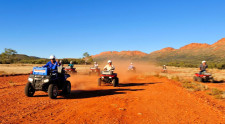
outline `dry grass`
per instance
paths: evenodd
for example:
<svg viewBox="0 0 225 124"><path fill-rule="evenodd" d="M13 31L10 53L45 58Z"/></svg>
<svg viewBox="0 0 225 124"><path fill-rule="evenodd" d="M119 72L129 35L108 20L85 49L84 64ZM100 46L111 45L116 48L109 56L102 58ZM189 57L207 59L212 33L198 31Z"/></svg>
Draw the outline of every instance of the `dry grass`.
<svg viewBox="0 0 225 124"><path fill-rule="evenodd" d="M224 99L225 97L225 92L216 88L212 88L211 90L212 91L207 94L214 96L214 98L219 99Z"/></svg>
<svg viewBox="0 0 225 124"><path fill-rule="evenodd" d="M208 89L208 86L201 84L202 83L193 82L187 79L184 79L178 76L172 76L170 79L181 83L181 86L185 88L190 91L204 91Z"/></svg>
<svg viewBox="0 0 225 124"><path fill-rule="evenodd" d="M0 71L4 72L4 74L26 74L30 72L34 66L38 66L40 65L26 64L0 64Z"/></svg>
<svg viewBox="0 0 225 124"><path fill-rule="evenodd" d="M5 74L5 72L4 71L0 71L0 75Z"/></svg>
<svg viewBox="0 0 225 124"><path fill-rule="evenodd" d="M37 66L40 67L44 65L42 64L0 64L0 75L7 74L27 74L31 72L33 68L33 67ZM75 68L77 68L78 72L84 73L88 72L90 68L93 65L74 65ZM64 67L68 66L65 63Z"/></svg>
<svg viewBox="0 0 225 124"><path fill-rule="evenodd" d="M189 90L190 91L203 91L208 90L208 86L200 84L201 83L192 82L188 80L183 80L182 82L181 80L182 86L183 87Z"/></svg>
<svg viewBox="0 0 225 124"><path fill-rule="evenodd" d="M169 79L176 81L180 81L180 78L177 76L173 76Z"/></svg>

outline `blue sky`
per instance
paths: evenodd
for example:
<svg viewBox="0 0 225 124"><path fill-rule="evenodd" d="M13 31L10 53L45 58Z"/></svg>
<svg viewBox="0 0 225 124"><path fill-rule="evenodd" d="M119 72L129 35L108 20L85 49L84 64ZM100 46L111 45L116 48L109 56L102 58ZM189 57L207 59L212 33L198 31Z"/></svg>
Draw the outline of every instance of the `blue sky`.
<svg viewBox="0 0 225 124"><path fill-rule="evenodd" d="M84 52L95 54L105 51L140 50L147 53L167 47L171 47L178 48L193 42L202 43L207 43L211 44L224 37L225 37L225 0L0 0L0 52L3 52L4 48L11 48L17 50L18 53L47 58L51 54L55 54L57 58L81 57Z"/></svg>

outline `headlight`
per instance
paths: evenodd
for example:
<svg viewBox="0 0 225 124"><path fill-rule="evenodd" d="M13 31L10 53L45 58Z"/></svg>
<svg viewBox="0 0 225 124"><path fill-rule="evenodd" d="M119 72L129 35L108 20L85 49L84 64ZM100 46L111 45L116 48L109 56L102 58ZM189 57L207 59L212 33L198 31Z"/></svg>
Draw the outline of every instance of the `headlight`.
<svg viewBox="0 0 225 124"><path fill-rule="evenodd" d="M103 75L102 78L104 78Z"/></svg>
<svg viewBox="0 0 225 124"><path fill-rule="evenodd" d="M49 82L49 79L45 79L43 82L45 83Z"/></svg>
<svg viewBox="0 0 225 124"><path fill-rule="evenodd" d="M33 82L33 78L28 78L29 83L30 82Z"/></svg>
<svg viewBox="0 0 225 124"><path fill-rule="evenodd" d="M113 77L108 77L111 78Z"/></svg>

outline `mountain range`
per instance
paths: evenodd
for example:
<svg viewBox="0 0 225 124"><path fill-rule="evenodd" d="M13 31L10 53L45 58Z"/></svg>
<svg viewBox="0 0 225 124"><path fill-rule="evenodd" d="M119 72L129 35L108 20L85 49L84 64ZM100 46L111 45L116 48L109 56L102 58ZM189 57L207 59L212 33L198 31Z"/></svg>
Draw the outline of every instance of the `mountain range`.
<svg viewBox="0 0 225 124"><path fill-rule="evenodd" d="M202 43L192 43L184 46L178 49L175 49L171 47L169 47L156 51L150 53L146 53L139 51L120 51L122 52L112 51L102 52L102 53L95 55L91 56L97 61L101 61L107 59L119 59L130 60L145 61L154 62L162 64L177 63L181 63L194 64L194 65L198 64L203 60L205 60L212 63L224 63L225 65L225 38L223 38L211 45L210 44Z"/></svg>

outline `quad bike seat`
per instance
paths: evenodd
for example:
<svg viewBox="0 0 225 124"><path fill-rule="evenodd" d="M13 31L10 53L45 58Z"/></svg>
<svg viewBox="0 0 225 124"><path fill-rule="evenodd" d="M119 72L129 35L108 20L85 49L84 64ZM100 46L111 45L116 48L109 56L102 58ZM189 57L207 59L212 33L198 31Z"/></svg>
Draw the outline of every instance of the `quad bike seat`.
<svg viewBox="0 0 225 124"><path fill-rule="evenodd" d="M62 66L58 66L57 69L58 73L62 73L63 71L63 67Z"/></svg>
<svg viewBox="0 0 225 124"><path fill-rule="evenodd" d="M207 75L207 76L212 74L208 73L203 73L203 75Z"/></svg>
<svg viewBox="0 0 225 124"><path fill-rule="evenodd" d="M113 73L113 71L102 71L102 74L105 75L112 75Z"/></svg>
<svg viewBox="0 0 225 124"><path fill-rule="evenodd" d="M94 70L99 68L92 67L89 69Z"/></svg>

